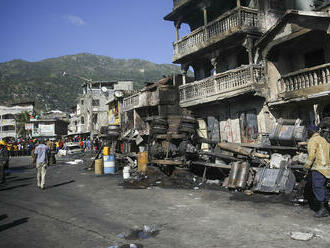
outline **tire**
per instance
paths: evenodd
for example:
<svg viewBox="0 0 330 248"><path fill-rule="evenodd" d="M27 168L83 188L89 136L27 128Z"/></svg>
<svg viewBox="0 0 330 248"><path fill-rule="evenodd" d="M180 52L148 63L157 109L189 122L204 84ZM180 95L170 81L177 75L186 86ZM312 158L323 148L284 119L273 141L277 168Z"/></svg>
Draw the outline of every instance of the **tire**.
<svg viewBox="0 0 330 248"><path fill-rule="evenodd" d="M188 133L193 134L197 131L193 128L183 127L180 127L179 130L179 132L184 133Z"/></svg>
<svg viewBox="0 0 330 248"><path fill-rule="evenodd" d="M154 134L165 134L167 133L167 129L166 127L158 126L154 126L153 128L152 126L151 132Z"/></svg>
<svg viewBox="0 0 330 248"><path fill-rule="evenodd" d="M186 123L197 124L198 123L196 119L194 117L188 116L183 116L181 121L182 123Z"/></svg>
<svg viewBox="0 0 330 248"><path fill-rule="evenodd" d="M108 130L111 131L115 131L119 130L119 126L115 125L110 125L109 127L108 125Z"/></svg>
<svg viewBox="0 0 330 248"><path fill-rule="evenodd" d="M196 129L196 125L195 124L187 123L181 123L180 126L180 128L183 128Z"/></svg>
<svg viewBox="0 0 330 248"><path fill-rule="evenodd" d="M115 137L117 137L121 134L119 132L115 131L109 131L107 132L108 136Z"/></svg>
<svg viewBox="0 0 330 248"><path fill-rule="evenodd" d="M155 119L152 121L152 125L156 125L167 126L168 124L167 120L163 119Z"/></svg>

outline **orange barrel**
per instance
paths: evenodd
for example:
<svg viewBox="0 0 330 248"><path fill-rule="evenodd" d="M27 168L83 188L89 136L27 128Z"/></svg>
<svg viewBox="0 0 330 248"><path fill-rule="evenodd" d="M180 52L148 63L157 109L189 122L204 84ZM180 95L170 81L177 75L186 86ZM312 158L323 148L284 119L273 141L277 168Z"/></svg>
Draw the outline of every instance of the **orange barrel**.
<svg viewBox="0 0 330 248"><path fill-rule="evenodd" d="M138 155L138 170L139 172L143 172L143 173L147 171L148 157L148 152L139 152Z"/></svg>
<svg viewBox="0 0 330 248"><path fill-rule="evenodd" d="M105 146L103 150L103 155L105 156L109 156L110 154L110 147Z"/></svg>
<svg viewBox="0 0 330 248"><path fill-rule="evenodd" d="M99 159L95 160L95 175L102 175L103 173L103 159Z"/></svg>

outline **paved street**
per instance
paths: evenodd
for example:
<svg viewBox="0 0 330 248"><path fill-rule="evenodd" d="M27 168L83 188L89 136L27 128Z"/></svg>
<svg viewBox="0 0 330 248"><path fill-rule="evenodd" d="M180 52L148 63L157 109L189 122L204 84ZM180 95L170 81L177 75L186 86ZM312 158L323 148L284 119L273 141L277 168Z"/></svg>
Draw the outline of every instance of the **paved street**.
<svg viewBox="0 0 330 248"><path fill-rule="evenodd" d="M36 186L35 170L26 168L30 162L29 158L11 159L12 172L5 185L0 186L0 247L8 248L15 247L53 247L106 248L114 245L139 244L143 247L211 247L330 247L330 218L322 220L315 220L312 216L312 212L306 207L299 207L293 206L283 201L283 197L258 195L246 196L240 193L233 193L217 190L205 190L167 189L156 187L149 189L125 189L119 185L122 181L120 176L95 177L92 172L84 170L84 165L70 165L62 163L48 168L46 182L46 191L39 190ZM131 237L129 241L118 236L118 234L143 227L143 225L155 224L159 230L151 238L141 240ZM296 241L290 238L290 232L295 231L312 233L316 235L311 241Z"/></svg>

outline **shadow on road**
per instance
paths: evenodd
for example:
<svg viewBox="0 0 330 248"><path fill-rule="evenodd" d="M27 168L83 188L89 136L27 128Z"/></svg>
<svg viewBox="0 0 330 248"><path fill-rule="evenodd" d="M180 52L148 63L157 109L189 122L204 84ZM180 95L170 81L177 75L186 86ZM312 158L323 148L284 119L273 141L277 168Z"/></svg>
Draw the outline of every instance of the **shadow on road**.
<svg viewBox="0 0 330 248"><path fill-rule="evenodd" d="M57 187L68 184L75 182L75 180L71 180L66 182L61 183L46 187L48 189Z"/></svg>
<svg viewBox="0 0 330 248"><path fill-rule="evenodd" d="M21 178L10 180L7 181L13 182L24 181L29 180L35 178L33 177L29 177L25 178Z"/></svg>
<svg viewBox="0 0 330 248"><path fill-rule="evenodd" d="M7 188L0 189L0 191L4 191L13 189L23 187L30 185L32 184L30 183L26 184L23 184L10 187L5 187Z"/></svg>
<svg viewBox="0 0 330 248"><path fill-rule="evenodd" d="M0 232L4 231L5 230L9 229L18 225L28 222L28 219L30 218L20 218L22 219L18 219L12 222L2 225L0 225Z"/></svg>
<svg viewBox="0 0 330 248"><path fill-rule="evenodd" d="M4 215L0 215L0 221L9 217L8 216L7 214L2 214Z"/></svg>
<svg viewBox="0 0 330 248"><path fill-rule="evenodd" d="M6 180L10 180L18 177L16 176L6 176Z"/></svg>

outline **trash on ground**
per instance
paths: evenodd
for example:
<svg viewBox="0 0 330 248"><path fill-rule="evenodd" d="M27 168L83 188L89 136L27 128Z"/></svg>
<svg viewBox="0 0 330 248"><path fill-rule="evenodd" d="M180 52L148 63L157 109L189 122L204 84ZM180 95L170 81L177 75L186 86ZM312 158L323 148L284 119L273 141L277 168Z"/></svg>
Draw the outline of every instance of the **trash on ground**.
<svg viewBox="0 0 330 248"><path fill-rule="evenodd" d="M64 163L72 165L77 165L78 163L74 161L69 161Z"/></svg>
<svg viewBox="0 0 330 248"><path fill-rule="evenodd" d="M138 240L149 239L149 238L157 236L159 233L159 231L156 225L154 224L150 225L144 225L143 229L135 230L131 230L128 232L123 232L117 235L120 239L121 238L128 240ZM137 247L139 247L138 245Z"/></svg>
<svg viewBox="0 0 330 248"><path fill-rule="evenodd" d="M216 179L218 180L208 180L207 179L206 184L214 184L219 185L220 184L220 180Z"/></svg>
<svg viewBox="0 0 330 248"><path fill-rule="evenodd" d="M312 233L295 232L291 232L290 235L291 238L295 240L304 241L308 241L312 239L315 235Z"/></svg>
<svg viewBox="0 0 330 248"><path fill-rule="evenodd" d="M139 244L124 244L126 245L122 245L118 246L118 245L107 247L110 248L143 248L143 245Z"/></svg>

